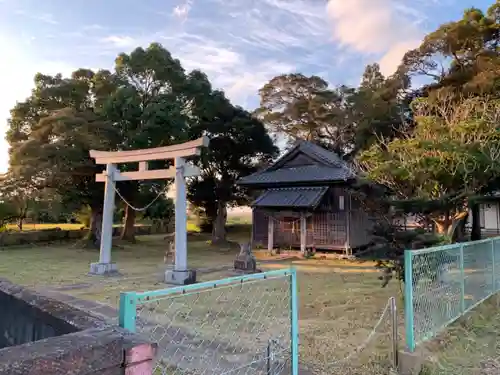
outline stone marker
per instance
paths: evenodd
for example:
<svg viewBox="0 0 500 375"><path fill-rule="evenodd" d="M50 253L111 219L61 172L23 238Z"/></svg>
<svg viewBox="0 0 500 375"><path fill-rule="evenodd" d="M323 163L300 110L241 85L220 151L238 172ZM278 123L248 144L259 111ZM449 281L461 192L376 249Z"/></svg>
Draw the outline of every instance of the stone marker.
<svg viewBox="0 0 500 375"><path fill-rule="evenodd" d="M252 252L251 245L250 243L240 244L240 252L237 256L234 262L234 269L241 270L249 272L258 272L256 265L256 261L255 257Z"/></svg>
<svg viewBox="0 0 500 375"><path fill-rule="evenodd" d="M164 259L164 263L168 265L168 259L171 258L171 264L174 265L175 261L175 238L174 240L175 231L174 233L170 233L165 236L164 239L167 240L167 248L165 252Z"/></svg>

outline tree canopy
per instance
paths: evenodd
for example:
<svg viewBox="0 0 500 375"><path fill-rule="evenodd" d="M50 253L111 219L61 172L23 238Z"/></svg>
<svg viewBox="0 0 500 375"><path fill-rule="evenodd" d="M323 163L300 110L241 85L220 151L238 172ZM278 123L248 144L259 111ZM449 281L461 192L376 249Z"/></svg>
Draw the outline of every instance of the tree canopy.
<svg viewBox="0 0 500 375"><path fill-rule="evenodd" d="M402 74L387 78L382 75L378 64L373 64L366 67L360 86L356 88L341 86L336 88L330 87L326 81L316 76L308 77L298 73L278 76L272 79L260 89L260 106L256 112L269 127L271 131L286 135L291 143L299 139L310 140L349 158L368 146L379 137L391 136L408 121L407 115L409 101L400 95L408 86L408 79Z"/></svg>
<svg viewBox="0 0 500 375"><path fill-rule="evenodd" d="M12 109L7 138L11 146L9 178L21 185L53 192L76 210L83 206L89 206L92 213L90 243L99 244L103 197L103 184L95 182L95 175L103 170L102 166L97 166L89 156L89 150L127 150L162 146L184 142L206 134L212 138L211 145L198 162L202 166L203 175L190 185L189 196L207 211L212 219L224 218L227 206L245 203L245 191L233 186L236 179L253 171L255 164L276 154L276 149L264 126L248 112L231 104L222 92L213 90L207 76L201 71L185 72L180 62L159 44L155 43L146 48L137 48L129 54L122 53L116 59L114 72L79 69L67 78L60 75L51 76L36 74L32 94ZM139 206L168 187L169 181L120 183L116 187L131 205ZM129 205L125 205L125 223L122 237L133 240L135 213ZM200 184L211 187L203 190L203 194L213 194L213 204L204 203L200 195ZM158 207L168 207L168 202L163 202L145 213L148 217L160 217ZM225 240L224 228L225 221L219 221L217 239ZM165 162L154 162L153 168L164 167ZM123 169L138 168L133 165L123 165Z"/></svg>
<svg viewBox="0 0 500 375"><path fill-rule="evenodd" d="M199 161L202 171L202 175L190 182L188 199L196 206L202 208L204 214L212 227L212 242L217 243L226 240L225 228L228 206L244 205L249 203L248 191L235 184L238 179L251 173L255 172L259 163L269 161L277 155L278 151L262 122L240 107L233 107L221 92L215 92L212 96L212 111L211 116L198 125L197 130L202 131L211 138L210 145Z"/></svg>
<svg viewBox="0 0 500 375"><path fill-rule="evenodd" d="M408 212L429 214L442 233L452 228L452 219L463 216L462 212L467 209L467 199L481 192L500 172L500 133L498 129L498 117L500 113L500 102L496 100L486 100L482 98L463 99L457 104L454 98L446 97L437 99L420 98L413 103L416 125L413 131L387 142L376 143L360 155L359 160L363 170L370 179L390 188L395 199L400 201L400 207Z"/></svg>

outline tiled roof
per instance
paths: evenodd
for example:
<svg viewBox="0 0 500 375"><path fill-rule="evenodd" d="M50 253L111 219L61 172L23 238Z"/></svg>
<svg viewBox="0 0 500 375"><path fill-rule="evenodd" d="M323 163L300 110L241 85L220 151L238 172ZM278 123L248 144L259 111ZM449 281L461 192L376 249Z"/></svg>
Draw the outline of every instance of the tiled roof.
<svg viewBox="0 0 500 375"><path fill-rule="evenodd" d="M340 167L345 165L345 161L344 161L335 153L327 150L313 143L305 141L300 141L299 145L299 149L305 151L305 153L316 157L326 163L332 166Z"/></svg>
<svg viewBox="0 0 500 375"><path fill-rule="evenodd" d="M281 183L324 182L335 182L344 181L355 178L355 174L345 161L344 161L335 153L327 150L310 142L304 141L299 141L291 150L272 165L263 170L242 178L238 182L238 184L245 185L251 185ZM300 153L302 153L317 161L317 165L307 165L291 167L282 166L291 158Z"/></svg>
<svg viewBox="0 0 500 375"><path fill-rule="evenodd" d="M300 207L305 208L312 207L316 207L328 189L328 187L300 187L295 188L290 188L268 189L252 203L252 206L265 207Z"/></svg>
<svg viewBox="0 0 500 375"><path fill-rule="evenodd" d="M265 171L244 177L237 182L243 185L248 184L282 183L305 182L327 182L344 181L355 177L354 173L349 168L335 168L313 165L306 166L279 169L272 171Z"/></svg>

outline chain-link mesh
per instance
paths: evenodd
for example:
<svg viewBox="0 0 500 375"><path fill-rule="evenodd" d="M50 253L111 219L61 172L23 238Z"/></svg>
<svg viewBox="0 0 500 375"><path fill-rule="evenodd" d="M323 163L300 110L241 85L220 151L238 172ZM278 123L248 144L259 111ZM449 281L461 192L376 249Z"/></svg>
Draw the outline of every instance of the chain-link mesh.
<svg viewBox="0 0 500 375"><path fill-rule="evenodd" d="M481 241L450 245L406 252L405 264L406 294L406 338L408 347L413 351L417 344L425 341L433 337L461 316L498 291L500 284L500 239L490 239Z"/></svg>
<svg viewBox="0 0 500 375"><path fill-rule="evenodd" d="M469 375L473 374L490 375L497 375L500 371L500 344L498 340L498 332L500 328L500 297L496 294L468 312L455 323L451 325L433 339L422 344L418 349L426 359L421 373L425 375Z"/></svg>
<svg viewBox="0 0 500 375"><path fill-rule="evenodd" d="M390 297L396 290L383 289L375 274L358 272L345 274L332 271L322 272L319 266L315 271L298 271L298 282L300 306L299 313L299 357L301 373L324 375L340 374L345 375L387 375L395 366L394 352L396 347L398 332L395 299Z"/></svg>
<svg viewBox="0 0 500 375"><path fill-rule="evenodd" d="M193 375L228 374L234 375L253 374L264 374L269 375L290 374L291 344L291 276L289 272L281 275L252 280L233 280L229 283L224 280L201 284L200 288L185 290L175 287L175 293L149 298L139 298L137 308L136 331L158 345L157 357L154 365L154 374L176 375L181 374Z"/></svg>

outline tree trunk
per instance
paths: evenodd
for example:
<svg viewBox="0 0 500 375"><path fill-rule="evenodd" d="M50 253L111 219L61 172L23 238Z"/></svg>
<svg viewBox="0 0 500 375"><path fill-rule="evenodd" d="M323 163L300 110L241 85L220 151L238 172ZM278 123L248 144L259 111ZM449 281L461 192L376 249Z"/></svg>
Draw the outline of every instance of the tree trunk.
<svg viewBox="0 0 500 375"><path fill-rule="evenodd" d="M23 219L21 216L18 220L18 227L19 231L22 231L23 229Z"/></svg>
<svg viewBox="0 0 500 375"><path fill-rule="evenodd" d="M444 218L446 219L433 219L433 222L435 226L436 232L439 234L446 234L446 236L449 232L450 225L450 221L449 218Z"/></svg>
<svg viewBox="0 0 500 375"><path fill-rule="evenodd" d="M463 211L454 215L452 219L450 228L449 229L449 235L451 239L452 243L463 240L465 236L465 226L468 215L468 211Z"/></svg>
<svg viewBox="0 0 500 375"><path fill-rule="evenodd" d="M479 204L475 203L471 203L470 207L472 215L471 216L472 220L471 237L470 236L471 241L480 240L481 238L481 233L480 212L480 208Z"/></svg>
<svg viewBox="0 0 500 375"><path fill-rule="evenodd" d="M213 221L212 236L212 244L226 243L226 229L225 227L227 219L227 210L225 202L219 202L217 208L217 214L215 220Z"/></svg>
<svg viewBox="0 0 500 375"><path fill-rule="evenodd" d="M91 208L91 214L89 227L89 231L85 239L84 247L96 248L100 248L102 227L103 213L103 206L96 206Z"/></svg>
<svg viewBox="0 0 500 375"><path fill-rule="evenodd" d="M135 225L136 211L127 205L126 204L125 211L125 216L124 225L119 239L129 241L133 243L135 243Z"/></svg>
<svg viewBox="0 0 500 375"><path fill-rule="evenodd" d="M436 228L437 233L442 234L449 236L452 242L457 241L460 237L461 232L459 232L464 230L465 222L468 214L467 210L462 212L459 212L452 216L448 213L442 218L433 220Z"/></svg>

